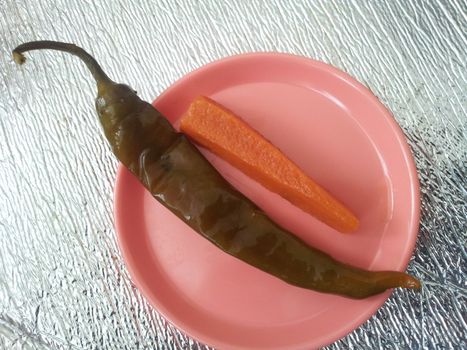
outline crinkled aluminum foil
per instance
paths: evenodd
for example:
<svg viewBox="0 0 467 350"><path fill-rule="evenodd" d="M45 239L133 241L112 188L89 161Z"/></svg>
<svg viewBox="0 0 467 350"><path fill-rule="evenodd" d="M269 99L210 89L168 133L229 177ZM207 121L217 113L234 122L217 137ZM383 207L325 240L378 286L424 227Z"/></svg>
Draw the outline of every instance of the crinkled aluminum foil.
<svg viewBox="0 0 467 350"><path fill-rule="evenodd" d="M103 138L93 109L94 87L83 67L67 55L38 53L22 69L14 65L9 52L20 42L38 39L55 39L77 43L93 52L111 76L136 88L144 99L151 100L179 77L210 61L236 53L256 51L283 51L320 59L344 70L366 84L392 112L406 134L416 159L422 190L422 216L419 237L409 271L423 279L424 287L420 294L397 290L375 316L351 334L331 345L328 349L467 349L466 293L467 85L467 4L464 0L332 1L154 1L0 0L0 214L0 349L205 349L170 325L153 310L133 286L118 251L113 224L113 189L117 164Z"/></svg>

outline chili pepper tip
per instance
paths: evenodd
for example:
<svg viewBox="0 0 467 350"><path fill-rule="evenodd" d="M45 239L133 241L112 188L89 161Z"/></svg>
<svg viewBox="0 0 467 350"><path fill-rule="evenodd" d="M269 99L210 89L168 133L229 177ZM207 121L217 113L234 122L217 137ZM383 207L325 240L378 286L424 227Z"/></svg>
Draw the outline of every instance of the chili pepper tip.
<svg viewBox="0 0 467 350"><path fill-rule="evenodd" d="M407 279L404 282L402 287L410 289L420 289L421 287L421 282L413 276L407 275Z"/></svg>

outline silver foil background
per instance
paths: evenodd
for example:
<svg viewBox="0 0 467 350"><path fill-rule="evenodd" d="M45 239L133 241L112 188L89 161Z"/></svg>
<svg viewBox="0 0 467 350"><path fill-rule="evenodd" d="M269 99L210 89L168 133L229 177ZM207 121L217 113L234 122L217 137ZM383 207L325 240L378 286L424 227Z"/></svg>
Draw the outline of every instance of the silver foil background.
<svg viewBox="0 0 467 350"><path fill-rule="evenodd" d="M467 4L465 0L367 1L246 1L154 1L0 0L0 349L206 349L170 325L153 310L133 286L118 251L113 224L113 188L117 165L99 127L93 106L95 88L88 73L76 59L58 53L40 52L29 55L29 63L20 68L13 63L10 52L16 45L29 40L52 39L73 42L91 51L112 78L132 85L144 99L151 100L184 74L213 60L237 53L256 51L278 51L294 53L325 61L347 72L368 86L392 112L406 134L415 156L422 191L422 215L419 237L409 271L422 278L424 285L421 294L398 290L371 319L351 334L331 345L327 349L467 349L466 277L467 191Z"/></svg>

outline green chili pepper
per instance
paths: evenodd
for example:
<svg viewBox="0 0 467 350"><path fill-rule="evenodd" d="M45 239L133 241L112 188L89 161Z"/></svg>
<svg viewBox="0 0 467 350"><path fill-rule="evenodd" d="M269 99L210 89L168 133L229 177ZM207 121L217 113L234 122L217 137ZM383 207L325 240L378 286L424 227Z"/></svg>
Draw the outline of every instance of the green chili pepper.
<svg viewBox="0 0 467 350"><path fill-rule="evenodd" d="M141 100L130 86L114 83L103 71L94 58L81 48L71 44L49 41L37 41L23 44L14 49L13 55L16 62L22 64L25 60L23 52L40 49L50 49L68 52L79 57L87 66L96 80L98 93L96 107L102 127L115 155L140 181L155 198L196 231L228 254L279 278L290 284L317 291L338 294L354 298L365 298L395 287L418 289L421 285L418 280L402 272L390 271L372 272L347 265L337 261L324 252L309 246L297 237L274 223L262 210L229 184L187 139L183 134L177 132L163 115L150 104Z"/></svg>

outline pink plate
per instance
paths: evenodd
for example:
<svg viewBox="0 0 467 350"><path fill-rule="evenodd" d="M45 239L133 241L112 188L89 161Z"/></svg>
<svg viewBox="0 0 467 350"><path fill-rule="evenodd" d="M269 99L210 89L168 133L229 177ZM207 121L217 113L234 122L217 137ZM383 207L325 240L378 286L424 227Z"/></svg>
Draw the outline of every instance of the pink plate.
<svg viewBox="0 0 467 350"><path fill-rule="evenodd" d="M346 74L328 65L306 58L283 54L258 53L231 57L209 64L179 80L155 101L154 105L175 124L192 100L199 95L207 95L238 114L284 152L308 174L353 210L361 220L360 230L353 234L341 234L327 227L205 150L204 154L231 183L260 206L276 221L299 236L311 245L317 246L342 261L373 270L404 270L412 253L417 234L419 219L419 191L415 165L403 133L390 114L368 89ZM390 295L389 291L381 295L358 301L293 287L224 253L192 230L156 201L127 170L120 168L117 179L115 198L116 225L119 243L127 266L134 283L154 307L176 326L199 341L220 349L307 349L320 347L335 341L352 331L372 316Z"/></svg>

